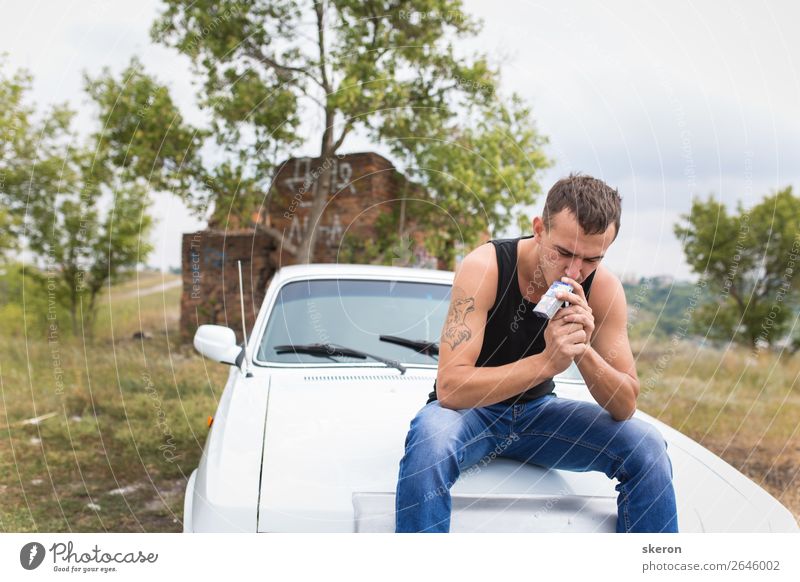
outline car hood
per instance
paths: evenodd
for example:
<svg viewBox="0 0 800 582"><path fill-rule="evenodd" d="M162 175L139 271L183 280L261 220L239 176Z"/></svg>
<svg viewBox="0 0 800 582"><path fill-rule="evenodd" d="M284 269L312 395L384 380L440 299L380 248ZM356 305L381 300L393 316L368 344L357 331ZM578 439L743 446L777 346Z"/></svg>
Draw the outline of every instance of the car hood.
<svg viewBox="0 0 800 582"><path fill-rule="evenodd" d="M410 369L403 375L391 369L350 370L332 369L277 372L271 376L260 485L258 531L394 531L394 491L410 421L425 403L435 377L435 370ZM451 488L453 507L450 531L554 531L577 532L615 531L617 482L598 472L581 473L547 469L500 458L464 474ZM761 531L798 529L790 513L758 486L692 440L638 411L637 416L654 424L665 437L672 462L681 531ZM593 401L583 384L556 383L559 397Z"/></svg>

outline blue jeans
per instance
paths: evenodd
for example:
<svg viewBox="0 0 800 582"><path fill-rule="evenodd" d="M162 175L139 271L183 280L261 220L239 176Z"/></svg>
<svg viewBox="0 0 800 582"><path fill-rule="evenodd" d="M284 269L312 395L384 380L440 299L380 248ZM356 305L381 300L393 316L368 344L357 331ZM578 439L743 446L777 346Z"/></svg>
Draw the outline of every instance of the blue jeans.
<svg viewBox="0 0 800 582"><path fill-rule="evenodd" d="M486 407L454 410L444 408L436 401L426 404L412 421L405 445L405 454L401 461L396 496L396 532L448 532L450 527L451 499L449 490L462 471L477 463L492 451L501 450L500 456L549 468L577 471L600 471L618 480L616 532L678 532L677 513L672 478L672 466L666 450L666 442L656 428L636 418L618 422L604 409L597 404L562 398L550 394L530 402L513 405L497 404Z"/></svg>

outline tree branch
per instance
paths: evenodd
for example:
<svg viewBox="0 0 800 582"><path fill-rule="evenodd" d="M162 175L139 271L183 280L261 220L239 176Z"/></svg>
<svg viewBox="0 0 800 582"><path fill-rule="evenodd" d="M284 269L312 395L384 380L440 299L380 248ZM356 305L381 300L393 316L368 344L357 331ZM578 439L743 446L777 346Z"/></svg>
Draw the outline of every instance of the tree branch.
<svg viewBox="0 0 800 582"><path fill-rule="evenodd" d="M273 238L281 247L284 250L297 257L299 253L298 247L286 240L283 233L274 227L269 227L262 224L256 224L256 229L264 232Z"/></svg>
<svg viewBox="0 0 800 582"><path fill-rule="evenodd" d="M319 80L306 70L302 68L283 65L266 55L260 50L254 47L245 50L245 55L274 70L280 79L284 81L288 80L294 73L302 75L310 79L318 85L325 88Z"/></svg>
<svg viewBox="0 0 800 582"><path fill-rule="evenodd" d="M326 55L324 37L324 8L322 0L317 0L314 4L318 25L318 39L320 59L320 69L323 89L329 94L332 92L330 86L327 74L326 65Z"/></svg>
<svg viewBox="0 0 800 582"><path fill-rule="evenodd" d="M342 144L347 135L352 128L352 121L350 118L346 123L340 136L334 143L332 150L335 153Z"/></svg>

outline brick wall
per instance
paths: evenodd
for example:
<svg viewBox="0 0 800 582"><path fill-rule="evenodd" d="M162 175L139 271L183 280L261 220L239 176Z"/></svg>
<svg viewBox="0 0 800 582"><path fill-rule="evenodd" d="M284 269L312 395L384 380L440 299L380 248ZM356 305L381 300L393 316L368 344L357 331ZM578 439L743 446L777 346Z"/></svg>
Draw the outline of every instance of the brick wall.
<svg viewBox="0 0 800 582"><path fill-rule="evenodd" d="M308 215L314 192L314 182L325 163L317 158L293 158L281 165L274 179L273 193L261 213L251 218L254 228L231 231L208 230L184 234L182 252L183 291L181 303L181 337L190 342L199 324L211 323L232 327L241 341L241 320L238 293L237 260L241 260L244 280L246 317L249 335L272 273L282 265L295 263L294 257L284 251L280 256L276 239L258 228L261 224L281 232L289 242L296 245L309 227ZM386 158L374 153L357 153L334 157L327 162L334 172L334 178L328 204L317 227L319 231L315 251L315 262L358 262L358 249L365 241L376 238L375 222L381 214L395 210L408 182ZM410 263L427 267L444 267L424 251L424 235L416 232L409 239Z"/></svg>
<svg viewBox="0 0 800 582"><path fill-rule="evenodd" d="M308 217L314 193L315 180L326 166L333 171L333 181L329 201L317 226L318 236L315 248L315 262L337 262L361 241L376 237L375 222L381 214L390 212L398 205L405 179L386 158L374 153L356 153L333 157L326 161L315 158L292 158L281 166L274 181L274 194L270 198L265 211L256 219L259 223L273 227L287 235L288 242L297 245L311 226Z"/></svg>
<svg viewBox="0 0 800 582"><path fill-rule="evenodd" d="M244 292L245 316L249 336L265 292L268 282L275 270L275 241L271 236L251 230L225 231L204 230L183 235L182 248L182 264L183 289L181 301L181 336L183 341L191 341L198 326L202 324L211 323L231 327L236 333L238 341L242 341L238 270L237 261L241 260Z"/></svg>

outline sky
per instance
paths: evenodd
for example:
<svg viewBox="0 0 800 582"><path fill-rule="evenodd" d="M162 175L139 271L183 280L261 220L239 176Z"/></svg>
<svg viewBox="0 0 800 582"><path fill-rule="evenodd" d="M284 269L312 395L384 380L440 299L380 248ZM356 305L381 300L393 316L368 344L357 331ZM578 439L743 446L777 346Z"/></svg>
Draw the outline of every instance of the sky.
<svg viewBox="0 0 800 582"><path fill-rule="evenodd" d="M671 1L550 2L465 0L465 11L484 20L481 35L457 46L465 54L474 51L486 52L502 72L501 91L519 93L530 105L539 130L550 139L546 152L556 163L540 176L544 191L559 178L575 170L601 178L619 190L623 198L622 232L603 261L622 277L671 275L679 279L693 278L672 227L690 207L692 196L713 196L732 207L740 200L749 206L776 189L800 185L800 40L795 28L800 19L800 3L751 1L713 2ZM0 52L7 53L11 68L26 67L35 77L33 97L39 105L68 101L81 111L77 123L88 132L92 126L91 110L82 91L83 74L97 75L104 66L120 72L134 54L140 57L148 71L169 85L174 98L190 122L203 123L204 115L195 108L195 92L187 60L172 50L150 43L149 26L160 10L157 0L0 2ZM158 222L152 237L156 248L147 263L162 270L180 264L180 234L204 227L173 196L157 195L153 213ZM357 134L344 143L344 151L380 150ZM529 213L539 213L543 199Z"/></svg>

